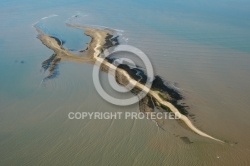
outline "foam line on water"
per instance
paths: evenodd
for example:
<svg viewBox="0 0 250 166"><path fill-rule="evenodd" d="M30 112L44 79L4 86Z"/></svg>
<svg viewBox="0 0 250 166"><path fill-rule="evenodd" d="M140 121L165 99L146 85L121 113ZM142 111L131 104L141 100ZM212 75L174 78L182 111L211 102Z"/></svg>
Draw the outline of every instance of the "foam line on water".
<svg viewBox="0 0 250 166"><path fill-rule="evenodd" d="M50 18L60 16L56 14L51 14L51 15L40 18L39 20L32 24L32 27L35 27L41 20L45 20Z"/></svg>

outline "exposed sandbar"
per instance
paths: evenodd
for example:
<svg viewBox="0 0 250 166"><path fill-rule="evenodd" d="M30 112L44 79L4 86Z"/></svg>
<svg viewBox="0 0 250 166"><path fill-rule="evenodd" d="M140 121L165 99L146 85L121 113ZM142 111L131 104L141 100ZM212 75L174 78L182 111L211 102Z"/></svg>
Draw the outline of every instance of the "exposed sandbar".
<svg viewBox="0 0 250 166"><path fill-rule="evenodd" d="M66 60L83 63L88 62L92 63L96 62L100 62L102 70L106 72L109 71L114 74L118 83L125 86L129 84L135 87L134 89L146 92L148 92L146 98L151 99L151 104L154 103L159 105L162 109L166 109L171 111L183 121L191 130L199 135L221 142L224 142L209 135L195 127L191 121L183 114L177 109L176 105L177 105L176 101L179 101L180 95L172 89L167 87L161 88L163 86L161 82L163 80L155 80L155 88L150 89L141 82L134 78L132 69L128 68L117 67L111 63L110 59L104 59L101 55L105 49L119 44L117 38L113 35L115 31L108 29L101 29L89 27L68 25L72 27L77 28L84 30L85 35L90 36L91 40L86 50L84 50L82 56L76 55L64 48L63 48L61 40L51 36L45 34L37 28L39 35L38 37L45 46L54 51L53 58L47 62L50 62L44 65L50 71L50 75L53 75L53 70L58 63L63 60ZM145 103L150 103L149 100ZM153 109L149 110L153 112ZM156 77L155 79L160 79Z"/></svg>

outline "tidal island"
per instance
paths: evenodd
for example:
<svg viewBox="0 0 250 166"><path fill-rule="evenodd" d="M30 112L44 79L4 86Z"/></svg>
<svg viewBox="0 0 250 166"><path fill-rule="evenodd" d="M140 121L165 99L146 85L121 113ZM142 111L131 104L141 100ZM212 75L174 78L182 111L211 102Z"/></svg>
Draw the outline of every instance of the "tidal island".
<svg viewBox="0 0 250 166"><path fill-rule="evenodd" d="M122 85L125 86L129 84L133 85L135 87L130 91L134 94L137 95L140 91L144 91L148 92L146 96L139 101L139 107L140 111L145 113L152 112L156 109L167 112L172 112L179 117L179 120L183 121L190 130L201 136L205 137L224 143L223 141L207 134L196 127L193 124L189 119L187 110L185 105L179 104L183 97L177 90L165 84L163 79L159 76L155 76L150 89L144 85L147 79L147 75L139 68L132 68L125 64L121 64L116 67L113 63L112 63L114 59L108 58L103 58L102 53L107 49L114 46L119 45L119 42L117 34L115 30L107 28L100 28L85 26L80 26L68 24L66 25L75 28L82 29L85 35L89 36L91 40L85 50L79 51L79 54L76 54L67 49L63 47L63 40L45 33L38 27L34 26L38 33L38 39L46 46L55 53L42 63L42 67L45 71L49 71L48 76L43 80L52 79L58 74L57 69L60 62L65 61L71 61L79 63L88 63L95 64L98 60L100 63L100 67L102 71L106 72L114 70L114 76L117 82ZM160 126L161 120L159 119L155 122Z"/></svg>

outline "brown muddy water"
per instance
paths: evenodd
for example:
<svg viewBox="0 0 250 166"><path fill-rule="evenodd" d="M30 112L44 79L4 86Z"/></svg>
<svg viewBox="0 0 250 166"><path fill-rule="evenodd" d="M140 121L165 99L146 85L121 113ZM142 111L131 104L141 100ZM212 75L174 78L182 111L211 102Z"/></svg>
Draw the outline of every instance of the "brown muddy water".
<svg viewBox="0 0 250 166"><path fill-rule="evenodd" d="M119 2L92 1L68 3L69 2L52 3L8 2L4 1L1 7L0 48L1 52L0 71L1 75L0 90L0 165L209 165L249 165L250 143L250 114L248 100L250 96L250 53L249 49L250 39L249 25L246 17L249 13L248 6L240 2L233 1L224 6L222 2L207 2L193 3L160 1L156 3L150 2ZM83 35L81 31L64 28L64 22L74 14L78 15L78 23L103 26L124 30L122 34L125 41L128 37L128 43L144 51L152 61L155 73L159 75L171 85L177 87L185 98L184 102L189 106L190 119L198 128L215 137L230 143L222 144L197 135L175 120L168 120L164 131L156 126L154 122L146 119L140 120L125 119L101 120L86 119L82 120L71 120L67 117L69 112L139 112L139 104L123 107L110 104L100 97L96 91L92 81L92 73L93 65L70 62L64 62L59 65L57 78L41 83L46 74L41 71L41 63L52 55L52 51L47 48L36 38L37 34L32 24L40 20L42 26L48 32L66 40L65 46L76 50L85 47L90 38ZM104 87L108 84L107 74L102 73ZM39 19L53 14L59 15L46 19ZM207 6L206 10L198 10L199 6Z"/></svg>

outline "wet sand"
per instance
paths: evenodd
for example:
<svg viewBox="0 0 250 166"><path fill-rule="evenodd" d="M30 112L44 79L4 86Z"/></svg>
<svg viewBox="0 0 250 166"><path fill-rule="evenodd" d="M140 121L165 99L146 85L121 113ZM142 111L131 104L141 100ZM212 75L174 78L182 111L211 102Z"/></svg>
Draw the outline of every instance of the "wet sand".
<svg viewBox="0 0 250 166"><path fill-rule="evenodd" d="M159 91L155 91L135 80L129 75L127 71L121 68L118 68L111 63L105 59L101 57L101 53L106 49L113 46L117 45L118 43L112 44L112 39L114 31L107 29L99 29L88 27L80 26L76 26L68 24L70 26L74 28L78 28L83 29L86 35L91 37L91 40L85 52L83 52L84 56L82 57L77 56L63 48L61 40L47 35L42 32L36 27L38 33L39 33L38 37L42 43L55 52L55 58L51 61L57 64L62 60L67 60L81 62L81 63L86 62L98 62L102 69L106 72L111 70L111 73L116 73L118 77L117 82L125 86L129 84L140 90L145 92L149 96L153 97L156 102L160 104L163 109L168 109L171 111L181 120L194 132L199 135L224 143L224 141L222 141L209 135L195 127L189 119L184 115L170 102L161 97L165 95L161 91L159 88ZM47 78L52 78L54 71L55 65L51 65L50 73Z"/></svg>

